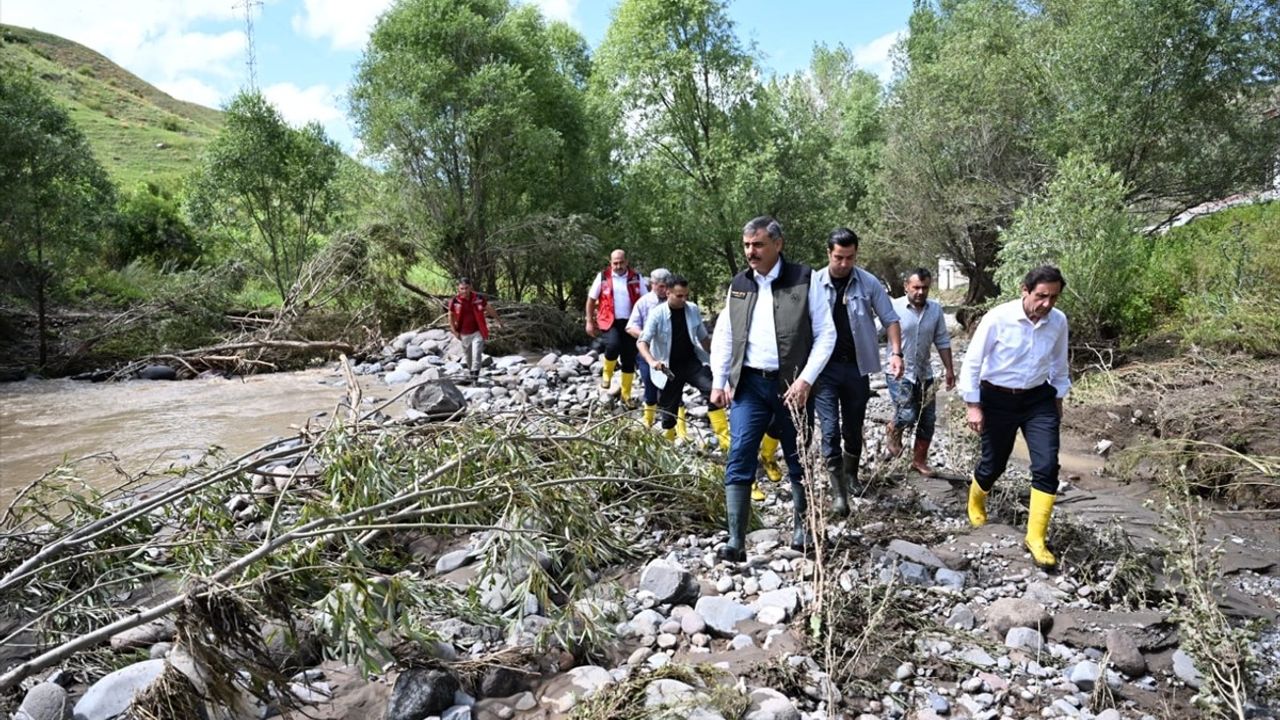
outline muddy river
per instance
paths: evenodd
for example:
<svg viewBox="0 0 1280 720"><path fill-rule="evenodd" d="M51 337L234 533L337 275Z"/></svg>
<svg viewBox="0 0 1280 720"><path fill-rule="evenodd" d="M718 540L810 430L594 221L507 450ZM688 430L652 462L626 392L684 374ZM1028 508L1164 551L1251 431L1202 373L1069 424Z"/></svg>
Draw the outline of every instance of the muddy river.
<svg viewBox="0 0 1280 720"><path fill-rule="evenodd" d="M230 457L259 446L273 437L285 435L319 413L331 413L345 393L343 379L330 367L319 369L227 379L203 379L179 382L145 381L94 384L69 380L33 380L0 384L0 504L4 504L22 487L64 461L111 453L126 472L158 471L195 462L213 445L225 449ZM80 476L97 487L109 487L119 480L110 463L92 459L78 464Z"/></svg>

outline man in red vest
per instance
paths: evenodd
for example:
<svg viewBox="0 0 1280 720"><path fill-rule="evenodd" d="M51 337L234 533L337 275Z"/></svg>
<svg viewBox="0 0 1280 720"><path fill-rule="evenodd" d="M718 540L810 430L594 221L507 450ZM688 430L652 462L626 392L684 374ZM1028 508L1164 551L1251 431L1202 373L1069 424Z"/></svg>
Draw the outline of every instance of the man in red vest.
<svg viewBox="0 0 1280 720"><path fill-rule="evenodd" d="M610 390L616 366L621 365L621 396L624 406L630 406L637 356L636 339L625 331L632 309L647 289L643 277L629 266L625 251L618 249L611 253L609 266L596 276L589 292L585 310L585 330L590 337L602 335L605 342L605 357L601 385L602 390Z"/></svg>
<svg viewBox="0 0 1280 720"><path fill-rule="evenodd" d="M495 328L499 324L497 315L485 296L479 293L473 292L469 278L463 277L458 280L458 293L447 304L452 334L461 342L464 356L473 382L478 380L480 372L485 342L489 335L489 328L485 318L493 319Z"/></svg>

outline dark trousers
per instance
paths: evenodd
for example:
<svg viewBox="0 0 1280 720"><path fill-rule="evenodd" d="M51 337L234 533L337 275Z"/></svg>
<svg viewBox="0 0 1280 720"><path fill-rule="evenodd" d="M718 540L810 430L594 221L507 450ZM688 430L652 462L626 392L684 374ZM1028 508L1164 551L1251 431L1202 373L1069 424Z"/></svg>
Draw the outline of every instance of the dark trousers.
<svg viewBox="0 0 1280 720"><path fill-rule="evenodd" d="M1055 494L1058 486L1058 465L1060 418L1056 403L1056 390L1047 383L1039 387L1017 394L994 389L984 384L980 390L980 401L984 418L984 430L981 437L981 458L975 471L975 477L982 490L990 491L995 481L1005 470L1014 445L1017 431L1021 430L1029 451L1032 487L1043 492Z"/></svg>
<svg viewBox="0 0 1280 720"><path fill-rule="evenodd" d="M819 422L822 455L828 460L839 459L843 452L860 460L863 446L863 431L867 405L871 394L868 376L862 375L856 363L839 362L833 357L819 377L813 391L813 407Z"/></svg>
<svg viewBox="0 0 1280 720"><path fill-rule="evenodd" d="M611 327L603 335L605 347L605 358L611 360L618 360L620 368L623 373L634 373L636 369L637 350L636 339L626 332L627 318L616 319Z"/></svg>
<svg viewBox="0 0 1280 720"><path fill-rule="evenodd" d="M643 401L645 405L653 405L657 404L659 396L659 389L652 383L651 376L651 368L641 355L637 354L636 361L636 365L637 371L643 382L644 399Z"/></svg>
<svg viewBox="0 0 1280 720"><path fill-rule="evenodd" d="M670 368L672 375L668 377L665 387L661 391L658 403L662 413L661 424L664 429L675 428L678 411L683 402L683 389L686 384L693 385L708 401L712 388L712 374L709 367L701 364L690 364L680 368Z"/></svg>
<svg viewBox="0 0 1280 720"><path fill-rule="evenodd" d="M754 482L758 465L759 446L766 432L779 439L788 468L791 482L800 482L804 476L797 452L797 433L789 410L781 400L782 388L779 380L766 378L744 368L734 392L730 413L731 443L725 471L725 485Z"/></svg>

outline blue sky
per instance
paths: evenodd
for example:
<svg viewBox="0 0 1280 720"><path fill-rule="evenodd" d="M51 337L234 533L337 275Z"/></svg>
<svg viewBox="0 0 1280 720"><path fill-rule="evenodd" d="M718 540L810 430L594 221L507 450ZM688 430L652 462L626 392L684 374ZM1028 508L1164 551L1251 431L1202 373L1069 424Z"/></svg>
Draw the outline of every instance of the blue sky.
<svg viewBox="0 0 1280 720"><path fill-rule="evenodd" d="M247 81L244 0L0 0L0 22L52 32L89 46L175 97L220 108ZM292 124L317 120L348 152L359 148L345 115L345 95L372 25L393 0L254 0L253 20L258 86ZM888 49L905 30L912 0L734 0L728 6L740 37L756 44L767 72L790 73L807 65L814 44L843 44L853 50L860 65L886 79L890 72ZM606 32L615 0L521 0L539 6L546 16L572 23L596 48Z"/></svg>

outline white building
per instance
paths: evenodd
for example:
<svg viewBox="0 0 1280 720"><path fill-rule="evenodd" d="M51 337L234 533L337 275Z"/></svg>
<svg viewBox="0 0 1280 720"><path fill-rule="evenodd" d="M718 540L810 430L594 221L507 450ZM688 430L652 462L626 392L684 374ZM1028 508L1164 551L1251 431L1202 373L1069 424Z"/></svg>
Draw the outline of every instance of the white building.
<svg viewBox="0 0 1280 720"><path fill-rule="evenodd" d="M939 258L935 276L934 287L940 290L950 290L955 288L967 286L970 280L960 270L955 262L947 258Z"/></svg>

